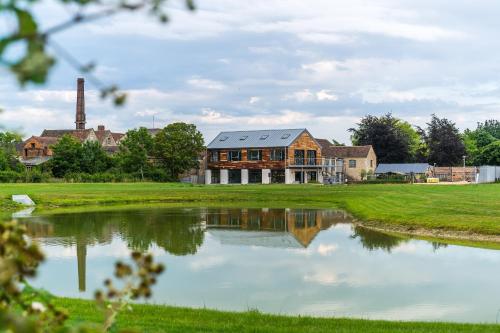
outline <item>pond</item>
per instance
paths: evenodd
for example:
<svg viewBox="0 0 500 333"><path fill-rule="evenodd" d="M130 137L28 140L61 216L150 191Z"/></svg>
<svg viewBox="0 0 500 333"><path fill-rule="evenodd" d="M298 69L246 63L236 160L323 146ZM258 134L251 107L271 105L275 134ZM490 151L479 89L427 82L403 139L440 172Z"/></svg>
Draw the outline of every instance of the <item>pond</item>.
<svg viewBox="0 0 500 333"><path fill-rule="evenodd" d="M113 264L117 259L127 259L132 249L151 252L168 267L154 288L152 303L240 311L254 309L268 313L318 316L353 317L374 319L482 322L495 322L500 305L500 251L443 244L391 236L352 224L348 215L340 211L306 209L144 208L25 217L18 219L27 226L29 235L41 244L48 257L33 284L60 296L91 298L94 290L101 287L103 279L112 276Z"/></svg>

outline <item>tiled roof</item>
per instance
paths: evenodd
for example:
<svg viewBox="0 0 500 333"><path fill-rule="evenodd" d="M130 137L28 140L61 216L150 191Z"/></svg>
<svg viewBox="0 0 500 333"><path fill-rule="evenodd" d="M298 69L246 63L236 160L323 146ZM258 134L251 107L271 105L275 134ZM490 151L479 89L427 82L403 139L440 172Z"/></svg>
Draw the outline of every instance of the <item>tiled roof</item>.
<svg viewBox="0 0 500 333"><path fill-rule="evenodd" d="M370 150L372 146L371 145L361 146L335 146L326 139L315 139L321 145L322 151L322 156L329 158L362 158L367 157Z"/></svg>
<svg viewBox="0 0 500 333"><path fill-rule="evenodd" d="M81 141L84 141L88 137L90 133L94 129L77 130L73 129L69 129L49 130L46 129L42 132L41 137L55 137L59 138L65 135L71 135Z"/></svg>
<svg viewBox="0 0 500 333"><path fill-rule="evenodd" d="M426 173L429 169L430 165L426 163L410 163L390 164L382 163L377 166L375 173L378 174L390 173L399 174L408 174L412 173L417 174L422 174Z"/></svg>
<svg viewBox="0 0 500 333"><path fill-rule="evenodd" d="M98 140L102 145L103 143L103 141L110 135L112 135L110 130L98 130L94 132Z"/></svg>
<svg viewBox="0 0 500 333"><path fill-rule="evenodd" d="M31 139L34 139L39 142L48 146L49 145L55 144L60 139L56 137L47 136L43 137L44 136L32 136L23 143L24 144L26 144L27 141Z"/></svg>
<svg viewBox="0 0 500 333"><path fill-rule="evenodd" d="M117 141L121 139L125 134L121 133L111 133L115 141Z"/></svg>
<svg viewBox="0 0 500 333"><path fill-rule="evenodd" d="M240 148L255 148L278 147L286 147L291 145L299 135L301 135L307 129L279 129L275 130L266 130L244 131L223 132L219 133L211 143L206 147L209 149Z"/></svg>

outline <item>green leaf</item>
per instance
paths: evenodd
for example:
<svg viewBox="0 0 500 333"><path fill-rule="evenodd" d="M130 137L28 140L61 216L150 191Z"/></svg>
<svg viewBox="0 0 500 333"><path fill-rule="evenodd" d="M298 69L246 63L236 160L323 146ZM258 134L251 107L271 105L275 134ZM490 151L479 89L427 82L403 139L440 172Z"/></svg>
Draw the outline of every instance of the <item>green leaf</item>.
<svg viewBox="0 0 500 333"><path fill-rule="evenodd" d="M35 36L37 33L37 25L33 17L30 12L27 11L22 9L17 8L13 11L15 11L17 17L18 23L18 34L22 36Z"/></svg>

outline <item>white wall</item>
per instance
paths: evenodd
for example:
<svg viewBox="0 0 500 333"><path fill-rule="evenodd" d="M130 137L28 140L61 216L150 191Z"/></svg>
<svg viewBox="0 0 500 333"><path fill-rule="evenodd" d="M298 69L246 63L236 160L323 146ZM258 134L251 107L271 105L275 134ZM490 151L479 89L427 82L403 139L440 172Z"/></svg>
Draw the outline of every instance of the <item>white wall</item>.
<svg viewBox="0 0 500 333"><path fill-rule="evenodd" d="M212 177L211 171L213 170L206 169L205 172L205 184L207 185L211 184L211 175Z"/></svg>
<svg viewBox="0 0 500 333"><path fill-rule="evenodd" d="M271 170L269 169L262 169L262 184L270 184L271 178L270 180L270 176Z"/></svg>
<svg viewBox="0 0 500 333"><path fill-rule="evenodd" d="M248 184L248 176L249 174L248 169L242 169L241 172L241 184Z"/></svg>
<svg viewBox="0 0 500 333"><path fill-rule="evenodd" d="M220 172L220 184L228 184L228 170L226 169L221 169Z"/></svg>

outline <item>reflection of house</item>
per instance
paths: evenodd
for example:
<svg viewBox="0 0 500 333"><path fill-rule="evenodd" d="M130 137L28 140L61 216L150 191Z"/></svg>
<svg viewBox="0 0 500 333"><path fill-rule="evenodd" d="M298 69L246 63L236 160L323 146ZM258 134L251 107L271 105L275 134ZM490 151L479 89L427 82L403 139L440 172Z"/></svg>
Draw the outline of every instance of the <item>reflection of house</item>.
<svg viewBox="0 0 500 333"><path fill-rule="evenodd" d="M342 160L344 166L343 171L347 179L358 181L362 180L362 173L373 173L377 165L377 157L371 145L363 146L336 146L332 144L327 140L323 139L318 140L322 146L323 157L338 160Z"/></svg>
<svg viewBox="0 0 500 333"><path fill-rule="evenodd" d="M307 247L318 233L322 230L330 227L333 223L338 222L338 219L320 210L300 209L293 210L285 209L221 209L217 212L211 211L207 213L206 220L207 226L211 234L225 244L240 245L252 245L270 247Z"/></svg>
<svg viewBox="0 0 500 333"><path fill-rule="evenodd" d="M224 184L232 183L236 184L259 183L265 184L274 183L305 183L315 181L322 182L321 148L318 143L306 129L285 129L281 130L270 130L221 132L207 147L208 157L205 180L207 184L217 183Z"/></svg>

